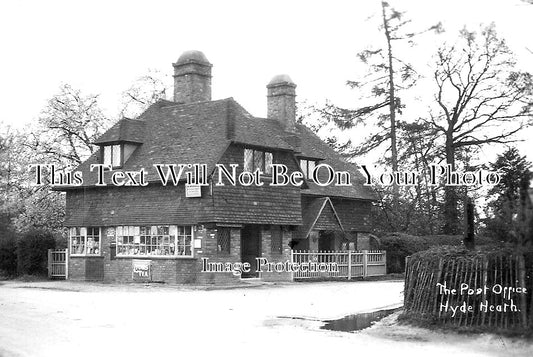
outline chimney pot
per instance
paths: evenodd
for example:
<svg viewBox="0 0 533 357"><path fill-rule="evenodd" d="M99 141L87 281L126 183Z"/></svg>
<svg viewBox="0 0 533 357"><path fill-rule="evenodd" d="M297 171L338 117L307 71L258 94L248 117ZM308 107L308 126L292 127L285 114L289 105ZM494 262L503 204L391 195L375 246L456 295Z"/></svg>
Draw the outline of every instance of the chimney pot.
<svg viewBox="0 0 533 357"><path fill-rule="evenodd" d="M267 117L269 118L278 120L283 126L287 132L296 132L296 110L295 91L296 85L289 76L284 74L274 76L267 86Z"/></svg>
<svg viewBox="0 0 533 357"><path fill-rule="evenodd" d="M173 65L174 69L174 101L180 103L188 103L202 101L211 101L211 71L212 65L201 51L192 50L184 52Z"/></svg>

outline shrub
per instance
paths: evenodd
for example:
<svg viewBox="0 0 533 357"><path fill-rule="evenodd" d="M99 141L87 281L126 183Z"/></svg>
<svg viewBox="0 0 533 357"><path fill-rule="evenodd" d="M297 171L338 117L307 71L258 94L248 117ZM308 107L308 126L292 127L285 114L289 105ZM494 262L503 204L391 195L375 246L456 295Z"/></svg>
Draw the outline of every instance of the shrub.
<svg viewBox="0 0 533 357"><path fill-rule="evenodd" d="M17 242L16 252L17 258L17 271L19 275L47 275L47 259L48 257L47 250L55 248L56 241L53 235L49 232L37 230L26 232Z"/></svg>
<svg viewBox="0 0 533 357"><path fill-rule="evenodd" d="M387 273L403 273L405 269L405 258L417 252L426 250L432 247L439 246L462 246L463 237L459 235L442 235L416 236L400 233L392 233L379 239L379 249L387 251ZM490 239L483 237L476 237L476 245L486 245L492 242Z"/></svg>
<svg viewBox="0 0 533 357"><path fill-rule="evenodd" d="M14 234L7 234L2 236L0 240L0 276L7 277L11 277L15 275L17 270L16 240L16 239Z"/></svg>

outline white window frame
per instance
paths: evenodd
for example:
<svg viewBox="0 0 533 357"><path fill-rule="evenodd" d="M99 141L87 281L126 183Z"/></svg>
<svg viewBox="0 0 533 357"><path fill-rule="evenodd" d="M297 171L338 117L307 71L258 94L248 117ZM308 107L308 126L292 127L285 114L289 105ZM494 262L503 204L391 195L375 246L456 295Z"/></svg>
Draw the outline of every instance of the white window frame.
<svg viewBox="0 0 533 357"><path fill-rule="evenodd" d="M69 227L69 250L70 256L102 256L101 250L102 240L102 228L93 226L88 226L84 227ZM89 228L94 229L98 228L98 253L92 253L94 254L87 253L88 230ZM77 237L81 237L83 240L84 249L83 253L73 253L72 242L72 236L73 238L72 231L74 229L80 229L80 235L76 235Z"/></svg>
<svg viewBox="0 0 533 357"><path fill-rule="evenodd" d="M181 258L195 258L194 248L195 230L195 225L142 225L144 226L118 226L114 227L115 235L116 253L116 257L123 258L164 258L168 259ZM141 248L148 249L148 248L153 249L154 244L150 244L144 243L144 247L141 247L141 227L150 227L151 231L155 227L168 227L169 232L168 236L173 238L174 254L130 254L121 253L122 248L125 244L132 245L137 244L140 253ZM180 228L190 228L190 255L182 255L178 254L179 248L179 235ZM122 237L133 237L133 243L119 243L119 232L124 232L126 227L128 231L128 235L122 235ZM143 234L142 236L151 238L152 240L154 236L162 236L156 233L154 234L150 233L150 235ZM130 227L134 229L134 235L129 234ZM130 247L125 247L125 249L132 249L131 245ZM184 244L182 245L185 249L188 246ZM133 249L136 249L134 245Z"/></svg>
<svg viewBox="0 0 533 357"><path fill-rule="evenodd" d="M304 158L300 158L299 160L300 168L303 173L305 178L308 180L313 181L311 173L312 170L314 170L318 164L318 160ZM313 166L311 172L310 170L310 165L309 165L312 161L313 165Z"/></svg>
<svg viewBox="0 0 533 357"><path fill-rule="evenodd" d="M104 165L111 165L112 168L118 168L122 167L123 155L123 145L121 144L114 144L110 145L104 145L102 148L102 161ZM114 156L114 151L118 149L119 150L118 159L118 163L114 161L115 154ZM109 152L110 153L106 154L106 149L109 148Z"/></svg>

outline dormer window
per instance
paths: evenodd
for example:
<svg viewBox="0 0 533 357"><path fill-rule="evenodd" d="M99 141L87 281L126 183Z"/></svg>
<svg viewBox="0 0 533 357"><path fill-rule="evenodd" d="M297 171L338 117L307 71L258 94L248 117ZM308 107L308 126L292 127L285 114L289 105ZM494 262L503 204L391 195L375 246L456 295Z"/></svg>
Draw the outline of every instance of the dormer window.
<svg viewBox="0 0 533 357"><path fill-rule="evenodd" d="M115 145L107 145L103 146L103 164L106 165L111 165L113 169L114 168L117 168L122 166L122 147L119 143Z"/></svg>
<svg viewBox="0 0 533 357"><path fill-rule="evenodd" d="M300 159L300 167L306 179L312 180L312 174L314 170L318 163L318 161L317 160L307 159Z"/></svg>
<svg viewBox="0 0 533 357"><path fill-rule="evenodd" d="M258 169L265 174L271 174L271 166L273 162L273 156L272 152L260 151L262 150L249 149L245 148L244 151L244 171L253 172Z"/></svg>

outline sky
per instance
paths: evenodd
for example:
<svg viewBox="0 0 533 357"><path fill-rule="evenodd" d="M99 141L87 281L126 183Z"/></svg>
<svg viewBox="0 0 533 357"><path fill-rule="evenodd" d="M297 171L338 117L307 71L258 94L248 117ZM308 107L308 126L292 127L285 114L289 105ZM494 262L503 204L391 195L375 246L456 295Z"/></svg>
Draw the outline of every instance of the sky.
<svg viewBox="0 0 533 357"><path fill-rule="evenodd" d="M346 85L346 80L359 76L362 69L356 58L356 53L384 40L377 28L375 15L380 11L379 0L353 1L149 1L8 1L0 4L0 90L2 101L0 124L21 127L35 121L49 98L56 94L61 83L67 83L87 94L99 94L106 116L117 117L120 104L120 96L136 79L152 70L172 75L172 65L184 50L202 50L213 65L213 99L233 97L255 116L266 117L266 84L275 74L288 73L297 85L298 100L310 103L323 103L326 99L343 106L356 107L358 98ZM443 37L456 35L458 30L466 25L472 27L493 22L516 54L520 68L533 72L533 46L530 21L533 17L533 6L517 0L454 0L444 1L422 0L390 0L391 5L405 12L415 25L423 28L441 21L446 31ZM438 41L433 37L424 39L406 55L420 67L428 66ZM518 146L533 161L533 150L526 141ZM533 129L523 135L533 136Z"/></svg>

